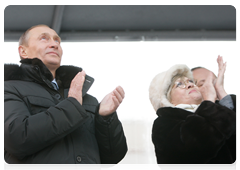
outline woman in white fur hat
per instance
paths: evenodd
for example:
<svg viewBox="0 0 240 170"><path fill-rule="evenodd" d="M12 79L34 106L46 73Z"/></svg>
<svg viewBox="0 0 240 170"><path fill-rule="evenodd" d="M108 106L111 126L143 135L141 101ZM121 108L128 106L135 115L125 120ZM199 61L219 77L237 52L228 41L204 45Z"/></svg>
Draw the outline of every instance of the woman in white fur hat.
<svg viewBox="0 0 240 170"><path fill-rule="evenodd" d="M158 117L154 122L152 132L152 140L155 147L155 151L158 164L225 164L234 163L236 158L234 154L234 149L236 149L236 142L234 147L234 141L229 139L236 133L236 102L232 102L234 103L233 109L228 108L215 101L219 92L213 84L214 79L213 74L210 74L202 87L200 92L198 87L194 84L192 74L189 68L185 65L175 65L168 70L155 76L151 83L149 90L149 94L150 100L154 108L157 113ZM219 66L219 76L216 81L223 87L223 80L226 64L222 62ZM235 96L231 96L233 101L237 101Z"/></svg>

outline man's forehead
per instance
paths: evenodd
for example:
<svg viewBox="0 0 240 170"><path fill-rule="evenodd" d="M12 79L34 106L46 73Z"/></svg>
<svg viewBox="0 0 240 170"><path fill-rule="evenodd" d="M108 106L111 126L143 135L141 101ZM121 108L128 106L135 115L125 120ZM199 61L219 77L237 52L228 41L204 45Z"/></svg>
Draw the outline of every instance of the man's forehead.
<svg viewBox="0 0 240 170"><path fill-rule="evenodd" d="M200 68L195 70L194 69L193 74L194 78L205 77L207 73L208 74L210 73L208 72L212 72L207 69L203 68Z"/></svg>
<svg viewBox="0 0 240 170"><path fill-rule="evenodd" d="M58 36L58 34L52 29L46 26L38 26L40 27L36 27L31 30L30 30L29 34L31 35L29 36L38 36L42 34L47 34L54 35Z"/></svg>
<svg viewBox="0 0 240 170"><path fill-rule="evenodd" d="M210 72L208 69L204 68L200 68L193 71L204 72Z"/></svg>
<svg viewBox="0 0 240 170"><path fill-rule="evenodd" d="M198 68L200 69L197 69L193 71L192 70L193 74L194 80L196 83L205 82L205 81L207 77L210 73L214 74L215 79L216 78L215 74L211 71L207 69L203 68Z"/></svg>

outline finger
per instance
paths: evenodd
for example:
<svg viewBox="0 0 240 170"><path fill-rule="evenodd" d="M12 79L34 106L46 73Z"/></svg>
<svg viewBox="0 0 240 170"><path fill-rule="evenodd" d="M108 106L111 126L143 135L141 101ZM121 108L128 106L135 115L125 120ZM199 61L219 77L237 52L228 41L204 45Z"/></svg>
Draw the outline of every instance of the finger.
<svg viewBox="0 0 240 170"><path fill-rule="evenodd" d="M227 62L223 63L222 69L225 70L227 65Z"/></svg>
<svg viewBox="0 0 240 170"><path fill-rule="evenodd" d="M79 73L83 74L81 75L85 77L86 75L86 74L84 70L83 70Z"/></svg>
<svg viewBox="0 0 240 170"><path fill-rule="evenodd" d="M78 81L78 82L82 80L84 78L85 80L85 72L83 71L81 72L80 72L75 76Z"/></svg>
<svg viewBox="0 0 240 170"><path fill-rule="evenodd" d="M219 65L219 61L220 55L218 55L217 62Z"/></svg>
<svg viewBox="0 0 240 170"><path fill-rule="evenodd" d="M83 84L84 83L86 74L84 70L81 72L81 77L82 75L81 80L82 86Z"/></svg>
<svg viewBox="0 0 240 170"><path fill-rule="evenodd" d="M83 86L83 84L85 80L85 75L84 77L82 72L79 72L74 78L72 81L71 85L78 86Z"/></svg>
<svg viewBox="0 0 240 170"><path fill-rule="evenodd" d="M77 76L77 78L76 83L82 86L85 80L85 77L83 73L81 72L79 72Z"/></svg>
<svg viewBox="0 0 240 170"><path fill-rule="evenodd" d="M122 99L125 97L125 93L122 87L120 86L119 85L116 89L119 94L121 95Z"/></svg>
<svg viewBox="0 0 240 170"><path fill-rule="evenodd" d="M77 82L79 78L80 74L80 72L77 74L76 74L71 83L71 85L75 84L75 82Z"/></svg>
<svg viewBox="0 0 240 170"><path fill-rule="evenodd" d="M226 61L223 65L222 71L224 75L224 72L225 74L226 68L227 63Z"/></svg>
<svg viewBox="0 0 240 170"><path fill-rule="evenodd" d="M214 74L211 72L210 72L207 77L204 84L206 85L211 84L213 84L214 78Z"/></svg>
<svg viewBox="0 0 240 170"><path fill-rule="evenodd" d="M115 97L116 97L119 103L121 103L123 99L119 92L115 89L113 92Z"/></svg>
<svg viewBox="0 0 240 170"><path fill-rule="evenodd" d="M223 59L220 55L219 58L218 66L219 68L218 73L218 77L222 76L224 74L226 67L224 62L223 64Z"/></svg>
<svg viewBox="0 0 240 170"><path fill-rule="evenodd" d="M226 68L226 63L227 62L223 63L221 69L219 70L218 77L222 76L223 75L224 75Z"/></svg>
<svg viewBox="0 0 240 170"><path fill-rule="evenodd" d="M215 87L216 81L217 83L217 78L213 80L213 84Z"/></svg>
<svg viewBox="0 0 240 170"><path fill-rule="evenodd" d="M114 103L114 108L115 112L116 110L120 104L120 103L116 97L117 96L113 96L112 99Z"/></svg>
<svg viewBox="0 0 240 170"><path fill-rule="evenodd" d="M219 70L221 70L223 65L223 60L221 56L218 56L218 64Z"/></svg>
<svg viewBox="0 0 240 170"><path fill-rule="evenodd" d="M222 56L219 55L219 63L222 64L223 64L223 60Z"/></svg>

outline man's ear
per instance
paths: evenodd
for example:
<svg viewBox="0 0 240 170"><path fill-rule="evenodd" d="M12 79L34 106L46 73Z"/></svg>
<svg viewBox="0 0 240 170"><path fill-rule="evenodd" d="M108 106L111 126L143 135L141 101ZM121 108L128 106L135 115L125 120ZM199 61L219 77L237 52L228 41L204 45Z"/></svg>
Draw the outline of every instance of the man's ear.
<svg viewBox="0 0 240 170"><path fill-rule="evenodd" d="M27 59L28 57L26 49L26 47L22 45L21 44L18 48L19 55L24 59Z"/></svg>

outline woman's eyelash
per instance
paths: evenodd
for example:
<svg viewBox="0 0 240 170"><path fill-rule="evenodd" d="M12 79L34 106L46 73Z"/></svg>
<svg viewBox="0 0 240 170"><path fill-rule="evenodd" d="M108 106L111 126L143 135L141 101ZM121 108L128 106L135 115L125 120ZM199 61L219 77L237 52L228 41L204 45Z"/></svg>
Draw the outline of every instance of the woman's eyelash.
<svg viewBox="0 0 240 170"><path fill-rule="evenodd" d="M177 85L177 87L183 84L181 83L183 82L178 82Z"/></svg>
<svg viewBox="0 0 240 170"><path fill-rule="evenodd" d="M187 80L191 83L194 83L194 81L192 80Z"/></svg>

